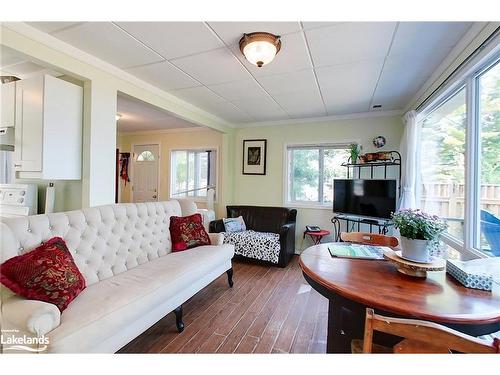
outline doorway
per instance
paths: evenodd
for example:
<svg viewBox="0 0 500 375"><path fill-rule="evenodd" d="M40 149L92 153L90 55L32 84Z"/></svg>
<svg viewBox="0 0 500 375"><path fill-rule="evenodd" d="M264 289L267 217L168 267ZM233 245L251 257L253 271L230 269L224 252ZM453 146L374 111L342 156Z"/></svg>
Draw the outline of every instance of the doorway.
<svg viewBox="0 0 500 375"><path fill-rule="evenodd" d="M133 145L132 174L132 202L149 202L158 201L159 178L159 144L147 144L143 145Z"/></svg>

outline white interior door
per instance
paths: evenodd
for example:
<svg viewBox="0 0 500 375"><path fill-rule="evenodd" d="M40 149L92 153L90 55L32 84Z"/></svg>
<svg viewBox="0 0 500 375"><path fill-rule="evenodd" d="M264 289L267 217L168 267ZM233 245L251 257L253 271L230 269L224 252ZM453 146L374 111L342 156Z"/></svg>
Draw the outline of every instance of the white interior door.
<svg viewBox="0 0 500 375"><path fill-rule="evenodd" d="M134 145L133 152L133 179L132 183L133 195L133 202L139 202L158 201L158 178L159 156L159 144L154 145Z"/></svg>

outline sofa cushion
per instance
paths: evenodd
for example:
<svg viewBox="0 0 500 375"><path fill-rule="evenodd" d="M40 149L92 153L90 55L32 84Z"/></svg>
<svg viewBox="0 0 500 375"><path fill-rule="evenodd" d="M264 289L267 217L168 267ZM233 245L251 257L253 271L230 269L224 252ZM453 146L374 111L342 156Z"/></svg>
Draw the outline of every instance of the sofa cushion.
<svg viewBox="0 0 500 375"><path fill-rule="evenodd" d="M170 231L172 242L172 249L174 252L205 245L210 245L210 239L203 225L201 215L197 213L193 215L182 217L172 216L170 219Z"/></svg>
<svg viewBox="0 0 500 375"><path fill-rule="evenodd" d="M203 246L167 255L138 266L128 271L90 286L80 294L78 301L68 307L61 317L61 325L49 334L50 344L48 349L52 352L93 352L92 343L98 343L111 337L122 329L128 328L157 306L160 301L164 301L190 288L212 270L230 261L233 254L232 246L223 245L221 246Z"/></svg>
<svg viewBox="0 0 500 375"><path fill-rule="evenodd" d="M51 303L57 306L62 313L86 286L85 280L76 265L63 239L55 237L41 245L31 252L11 258L0 266L0 282L14 292L26 298Z"/></svg>
<svg viewBox="0 0 500 375"><path fill-rule="evenodd" d="M245 230L247 231L235 232L224 232L224 243L234 245L235 249L235 254L251 258L265 261L269 261L273 263L278 263L280 250L280 239L279 234L266 232L258 232L251 230Z"/></svg>
<svg viewBox="0 0 500 375"><path fill-rule="evenodd" d="M242 216L238 216L240 217L232 218L223 218L224 227L226 232L239 232L244 231L246 230L246 226Z"/></svg>

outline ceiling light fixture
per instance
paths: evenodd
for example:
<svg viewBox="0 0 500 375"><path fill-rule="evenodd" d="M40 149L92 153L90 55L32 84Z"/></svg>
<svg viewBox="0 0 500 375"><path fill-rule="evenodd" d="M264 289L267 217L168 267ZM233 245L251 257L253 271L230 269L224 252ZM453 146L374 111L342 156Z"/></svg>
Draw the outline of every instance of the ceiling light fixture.
<svg viewBox="0 0 500 375"><path fill-rule="evenodd" d="M270 63L281 49L281 43L280 36L265 32L252 32L254 33L244 34L243 35L239 42L240 50L247 60L258 67L261 67Z"/></svg>
<svg viewBox="0 0 500 375"><path fill-rule="evenodd" d="M116 114L115 117L115 121L121 120L119 119L123 116L120 114Z"/></svg>

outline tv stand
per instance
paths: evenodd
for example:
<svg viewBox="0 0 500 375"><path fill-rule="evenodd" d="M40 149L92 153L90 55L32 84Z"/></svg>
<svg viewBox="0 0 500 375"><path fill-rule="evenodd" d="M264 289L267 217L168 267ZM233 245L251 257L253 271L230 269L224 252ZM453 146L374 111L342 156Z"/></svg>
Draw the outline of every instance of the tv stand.
<svg viewBox="0 0 500 375"><path fill-rule="evenodd" d="M341 221L346 221L346 231L351 232L350 223L352 223L354 227L357 223L357 230L360 231L360 224L368 224L370 229L370 233L374 233L373 232L374 227L377 227L379 234L387 234L389 227L393 225L392 221L388 219L384 219L370 218L352 215L340 214L335 214L331 221L334 227L334 236L335 241L340 241L340 233Z"/></svg>

